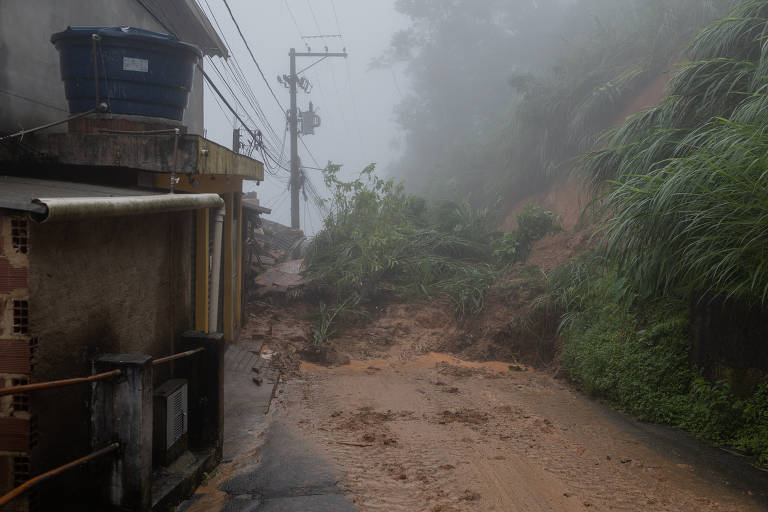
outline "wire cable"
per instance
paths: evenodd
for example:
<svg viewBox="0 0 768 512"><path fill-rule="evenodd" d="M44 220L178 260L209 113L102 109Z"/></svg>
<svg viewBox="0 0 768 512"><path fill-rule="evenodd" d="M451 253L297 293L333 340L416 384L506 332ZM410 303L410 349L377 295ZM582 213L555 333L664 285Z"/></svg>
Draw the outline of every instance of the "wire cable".
<svg viewBox="0 0 768 512"><path fill-rule="evenodd" d="M284 3L287 8L288 11L290 16L297 31L302 39L304 38L304 35L300 28L296 18L288 2L288 0L284 0Z"/></svg>
<svg viewBox="0 0 768 512"><path fill-rule="evenodd" d="M250 55L262 78L277 104L284 113L286 110L280 101L269 83L253 53L232 11L227 0L222 0L227 9L232 20L236 27L238 32Z"/></svg>

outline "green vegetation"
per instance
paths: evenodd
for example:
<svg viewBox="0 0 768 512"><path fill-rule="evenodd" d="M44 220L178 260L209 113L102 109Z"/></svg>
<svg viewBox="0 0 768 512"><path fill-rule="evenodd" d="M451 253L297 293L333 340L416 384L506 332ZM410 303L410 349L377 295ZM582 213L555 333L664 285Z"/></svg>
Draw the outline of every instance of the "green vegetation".
<svg viewBox="0 0 768 512"><path fill-rule="evenodd" d="M328 306L323 303L314 336L314 343L320 344L331 335L337 318L355 310L359 304L374 300L415 297L448 301L459 316L476 315L484 308L486 291L494 284L504 267L524 260L533 242L558 229L556 218L551 212L532 206L526 207L518 216L519 230L501 235L493 231L487 210L474 210L468 204L443 201L434 204L417 197L406 195L402 186L375 176L373 165L364 170L358 179L347 183L338 178L339 167L330 165L325 172L325 184L331 192L330 213L308 250L305 262L306 273L336 305Z"/></svg>
<svg viewBox="0 0 768 512"><path fill-rule="evenodd" d="M356 182L338 181L338 168L329 167L325 182L333 193L330 216L308 252L307 271L337 306L324 307L315 339L325 341L341 311L373 299L419 297L449 301L459 315L476 315L484 306L486 291L507 266L525 261L534 241L558 228L552 214L530 206L518 215L519 230L501 235L489 229L489 211L474 208L494 205L500 192L508 206L541 190L573 166L578 154L599 146L584 162L602 210L601 248L545 275L528 269L517 284L536 296L529 323L559 319L562 369L579 387L644 420L671 424L707 440L741 449L768 464L768 379L746 392L735 393L726 380L711 382L691 362L691 303L709 297L750 306L768 306L768 4L768 0L743 0L721 19L692 35L733 5L733 1L668 0L574 0L567 8L558 0L533 3L495 0L398 0L398 9L412 19L414 25L396 36L388 60L408 62L416 93L402 104L399 121L405 132L405 152L397 173L431 200L409 196L400 185L377 178L369 167ZM597 134L619 120L638 92L666 71L692 37L687 62L679 66L661 106L642 112L597 140ZM461 191L466 202L440 201Z"/></svg>
<svg viewBox="0 0 768 512"><path fill-rule="evenodd" d="M548 235L555 233L561 230L556 214L533 205L529 204L517 215L518 228L513 231L503 233L500 237L492 242L493 256L497 263L504 265L525 261L532 247L533 243Z"/></svg>
<svg viewBox="0 0 768 512"><path fill-rule="evenodd" d="M701 371L690 364L689 308L687 303L678 299L662 298L650 301L638 299L638 295L628 290L616 270L607 266L603 258L589 254L559 267L549 277L538 305L560 311L564 320L560 328L562 344L561 363L565 374L582 389L645 421L667 424L684 429L705 440L727 445L756 456L761 463L768 463L768 378L747 397L735 396L726 381L712 383L703 378Z"/></svg>
<svg viewBox="0 0 768 512"><path fill-rule="evenodd" d="M598 187L610 179L604 205L611 214L603 232L606 252L645 294L652 295L660 292L675 295L711 293L764 304L768 298L768 254L765 250L768 234L768 141L766 117L768 78L768 55L763 47L768 30L768 1L747 1L734 8L728 17L709 26L696 37L690 48L693 61L683 65L674 79L670 95L662 105L641 114L607 136L608 148L592 155L589 164L592 177Z"/></svg>
<svg viewBox="0 0 768 512"><path fill-rule="evenodd" d="M402 297L448 298L459 314L475 314L482 309L485 290L496 280L496 270L489 264L491 253L489 244L494 234L488 229L487 212L477 212L463 205L442 204L432 208L422 199L407 196L402 187L376 177L372 166L363 171L360 178L351 182L341 182L337 176L340 167L330 165L325 174L326 185L332 193L330 215L325 219L324 228L315 238L309 249L306 261L306 273L340 304L354 297L355 302L382 298L387 296Z"/></svg>
<svg viewBox="0 0 768 512"><path fill-rule="evenodd" d="M566 264L549 275L546 292L539 300L539 306L562 312L561 334L562 344L561 362L568 376L585 390L644 420L671 424L713 442L725 444L757 456L762 463L768 462L768 379L745 393L735 394L727 380L711 382L690 361L690 303L706 296L748 306L768 303L768 142L767 123L768 57L764 44L768 31L768 1L747 0L734 7L727 17L712 23L695 37L689 48L691 61L681 65L671 84L668 97L660 106L639 114L601 139L603 149L587 156L587 168L596 191L600 192L605 220L599 253Z"/></svg>

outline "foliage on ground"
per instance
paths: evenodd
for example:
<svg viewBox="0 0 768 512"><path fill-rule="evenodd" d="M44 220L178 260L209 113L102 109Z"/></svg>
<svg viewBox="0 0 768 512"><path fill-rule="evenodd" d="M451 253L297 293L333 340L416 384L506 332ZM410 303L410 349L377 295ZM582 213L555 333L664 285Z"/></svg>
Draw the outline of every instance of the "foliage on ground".
<svg viewBox="0 0 768 512"><path fill-rule="evenodd" d="M325 172L325 182L331 194L324 226L311 243L305 259L305 273L330 300L333 306L322 305L315 343L319 343L331 334L334 320L364 303L389 298L418 298L450 302L458 316L474 316L484 308L486 292L496 281L504 268L525 258L533 242L558 228L556 218L551 212L532 206L520 212L518 231L502 235L492 230L493 223L487 210L475 210L466 203L445 201L430 203L421 198L407 195L401 185L377 177L372 166L365 169L357 179L347 182L339 179L339 166L330 165Z"/></svg>
<svg viewBox="0 0 768 512"><path fill-rule="evenodd" d="M673 425L709 441L734 447L755 456L763 463L768 463L768 379L759 385L747 396L735 396L727 381L710 382L704 378L701 371L690 363L690 309L687 302L671 298L643 300L604 258L590 253L555 269L548 277L537 307L560 311L563 320L560 326L561 348L560 361L565 374L582 389L645 421Z"/></svg>

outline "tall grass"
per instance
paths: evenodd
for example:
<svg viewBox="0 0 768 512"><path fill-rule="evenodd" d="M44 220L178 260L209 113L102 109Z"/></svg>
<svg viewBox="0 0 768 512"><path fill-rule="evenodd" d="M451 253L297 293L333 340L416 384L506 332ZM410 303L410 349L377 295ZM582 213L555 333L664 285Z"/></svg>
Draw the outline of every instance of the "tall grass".
<svg viewBox="0 0 768 512"><path fill-rule="evenodd" d="M734 7L727 17L708 26L694 40L689 49L694 61L683 64L672 82L669 98L660 106L638 115L605 137L606 149L588 156L588 169L597 188L609 185L604 204L609 214L603 237L604 248L626 274L631 276L640 290L650 295L660 292L705 292L752 301L768 301L768 175L768 118L764 117L768 106L768 1L749 0Z"/></svg>

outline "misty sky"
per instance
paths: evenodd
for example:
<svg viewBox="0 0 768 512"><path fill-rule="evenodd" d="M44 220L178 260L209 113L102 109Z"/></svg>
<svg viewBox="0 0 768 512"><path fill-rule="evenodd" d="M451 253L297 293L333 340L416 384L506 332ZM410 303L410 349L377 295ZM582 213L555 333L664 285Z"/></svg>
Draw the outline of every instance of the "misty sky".
<svg viewBox="0 0 768 512"><path fill-rule="evenodd" d="M289 103L288 90L277 82L277 76L289 71L288 48L306 49L302 36L339 33L333 9L334 2L344 40L326 39L330 51L341 51L345 45L350 56L346 64L343 59L327 59L309 70L305 75L315 86L310 95L299 93L299 106L305 110L310 100L319 108L323 123L314 136L304 138L322 168L330 160L344 165L344 176L352 176L374 161L382 172L399 153L392 110L408 87L401 69L370 69L371 62L385 51L394 32L407 25L407 20L394 10L394 0L252 0L229 0L230 5L260 65L282 104L287 108ZM221 0L198 0L213 22L215 16L271 124L282 140L285 129L285 117L266 87L242 42ZM257 190L264 206L273 208L273 214L266 218L290 225L290 198L287 189L287 172L279 170L279 179L268 176L259 188L246 182L245 191ZM212 92L206 87L206 120L207 138L231 147L233 116L223 114ZM302 201L301 226L310 235L322 226L318 209ZM317 189L325 196L320 171L308 171ZM300 144L300 156L305 165L316 166ZM314 51L323 51L323 40L307 41ZM305 58L298 60L297 66L300 70L314 61ZM291 154L286 142L285 154L286 168Z"/></svg>

